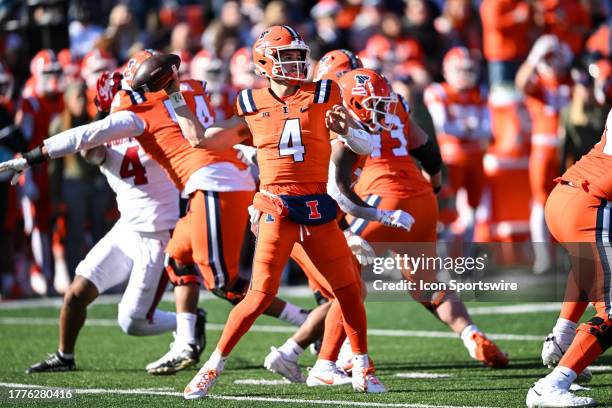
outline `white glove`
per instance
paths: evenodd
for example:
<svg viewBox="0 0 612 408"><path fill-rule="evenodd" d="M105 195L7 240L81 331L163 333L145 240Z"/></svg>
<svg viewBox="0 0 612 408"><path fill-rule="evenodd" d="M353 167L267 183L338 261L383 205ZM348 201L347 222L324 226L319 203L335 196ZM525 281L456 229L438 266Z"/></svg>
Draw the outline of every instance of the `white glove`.
<svg viewBox="0 0 612 408"><path fill-rule="evenodd" d="M359 236L354 234L348 230L345 230L344 233L349 247L361 265L368 265L373 263L376 256L374 250L370 244L365 240Z"/></svg>
<svg viewBox="0 0 612 408"><path fill-rule="evenodd" d="M10 160L0 163L0 173L8 171L11 171L15 173L11 181L11 185L15 185L17 183L20 173L29 168L29 165L26 159L22 157Z"/></svg>
<svg viewBox="0 0 612 408"><path fill-rule="evenodd" d="M384 225L392 227L401 228L410 231L412 226L415 222L414 218L408 213L404 211L400 210L379 210L379 214L378 221Z"/></svg>
<svg viewBox="0 0 612 408"><path fill-rule="evenodd" d="M559 47L559 39L554 35L550 34L546 34L539 37L533 46L526 60L532 65L536 65L543 59L545 55Z"/></svg>
<svg viewBox="0 0 612 408"><path fill-rule="evenodd" d="M236 150L238 159L248 166L252 165L256 165L256 155L257 149L254 147L241 144L237 144L233 146Z"/></svg>
<svg viewBox="0 0 612 408"><path fill-rule="evenodd" d="M259 220L261 216L261 211L257 209L252 205L248 206L249 217L250 215L251 230L256 237L257 237L258 234L258 230Z"/></svg>

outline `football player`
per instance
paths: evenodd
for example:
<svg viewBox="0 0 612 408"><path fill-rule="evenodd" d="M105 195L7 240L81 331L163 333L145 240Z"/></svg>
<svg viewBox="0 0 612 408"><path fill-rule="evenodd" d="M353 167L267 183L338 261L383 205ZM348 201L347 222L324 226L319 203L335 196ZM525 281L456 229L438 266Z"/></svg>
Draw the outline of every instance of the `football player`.
<svg viewBox="0 0 612 408"><path fill-rule="evenodd" d="M172 79L164 92L145 93L131 89L131 83L140 65L155 53L151 50L143 50L127 62L123 75L124 88L115 95L109 115L104 119L60 133L49 139L20 158L4 163L0 168L20 173L32 165L115 140L132 137L137 139L144 151L160 164L179 191L190 198L188 213L178 222L166 249L166 270L175 288L177 311L177 323L176 338L169 352L159 360L146 366L150 374L170 374L197 363L201 351L196 344L196 312L201 274L205 285L212 293L235 304L242 299L248 283L238 277L238 267L243 234L247 223L247 208L253 196L254 183L249 171L231 146L220 149L193 149L192 145L198 145L197 134L214 121L202 84L197 92L192 86L181 92L177 78ZM306 319L306 313L296 306L274 298L266 313L298 325Z"/></svg>
<svg viewBox="0 0 612 408"><path fill-rule="evenodd" d="M531 148L529 162L529 174L532 197L530 220L530 228L535 258L533 268L534 273L543 273L551 268L552 262L549 245L550 239L544 216L544 207L546 200L554 185L553 179L558 176L560 171L559 147L560 141L558 130L561 109L570 103L572 85L569 69L572 59L572 54L569 46L551 34L540 36L533 46L527 59L520 68L516 77L516 86L525 95L525 104L532 120L531 137Z"/></svg>
<svg viewBox="0 0 612 408"><path fill-rule="evenodd" d="M354 189L365 202L381 210L401 209L413 215L417 222L409 231L393 229L383 223L362 218L350 217L351 231L369 242L400 243L420 243L417 255L436 256L437 199L435 193L439 191L441 184L441 156L438 149L421 128L409 119L410 108L400 95L396 96L387 81L374 71L360 69L348 73L340 79L339 84L343 91L344 103L370 132L374 140L374 148L367 159ZM460 337L471 357L489 366L502 368L508 364L507 356L477 328L471 319L464 305L453 292L441 291L430 293L416 290L409 293ZM405 278L411 280L436 281L436 270L424 270L412 274L408 271L403 271ZM423 175L413 159L418 161L429 177L429 182ZM348 365L350 361L339 361L340 368Z"/></svg>
<svg viewBox="0 0 612 408"><path fill-rule="evenodd" d="M456 196L458 189L465 188L469 207L462 216L464 231L463 242L471 242L473 238L475 211L480 202L484 185L484 178L483 158L488 140L491 136L491 130L486 91L478 85L478 60L466 47L455 47L448 51L443 60L443 72L446 82L432 84L425 89L424 100L434 123L442 159L448 171L449 193Z"/></svg>
<svg viewBox="0 0 612 408"><path fill-rule="evenodd" d="M331 290L344 317L344 325L354 353L353 389L363 392L385 392L384 387L372 373L368 358L365 308L361 299L361 284L355 276L351 253L344 236L336 222L336 205L334 200L326 194L331 147L329 141L333 134L338 134L347 139L347 144L354 144L357 153L364 134L341 105L340 91L334 82L327 80L308 83L308 47L294 29L288 26L272 26L263 32L253 46L253 57L258 73L268 78L270 84L268 88L241 91L236 102L236 115L229 119L215 124L206 130L198 145L207 148L220 148L238 143L246 138L250 129L256 149L261 181L260 191L254 196L253 207L262 214L257 223L258 238L253 265L251 285L244 299L231 312L216 348L208 360L184 390L184 398L192 399L205 397L217 380L231 351L261 313L266 309L277 293L282 272L295 244L301 246L315 264L320 274L317 279ZM368 149L370 144L366 134Z"/></svg>
<svg viewBox="0 0 612 408"><path fill-rule="evenodd" d="M600 142L560 177L556 179L557 183L546 202L545 215L550 232L569 252L572 265L571 278L577 282L576 289L581 293L587 293L596 310L596 316L576 328L576 323L586 308L588 302L579 302L580 298L566 299L565 305L571 303L577 316L574 321L567 320L565 337L573 340L551 373L534 384L527 394L526 401L527 407L576 407L595 406L593 398L576 396L569 391L571 385L584 370L612 345L612 318L611 289L609 285L610 269L610 212L612 196L612 177L610 171L612 164L612 143L609 139L612 126L612 112L610 110ZM563 347L566 339L559 339ZM570 332L575 332L574 338Z"/></svg>
<svg viewBox="0 0 612 408"><path fill-rule="evenodd" d="M43 49L34 56L30 64L30 70L33 87L33 95L23 98L15 117L16 122L28 143L28 150L37 146L48 137L50 124L54 117L63 110L62 85L62 70L55 53L49 49ZM34 289L43 294L53 288L53 260L51 244L51 208L50 188L46 164L26 172L22 192L24 196L22 203L22 210L24 215L26 235L30 236L34 263L32 267L32 278Z"/></svg>
<svg viewBox="0 0 612 408"><path fill-rule="evenodd" d="M97 94L96 84L101 73L105 71L112 71L116 69L117 64L113 56L105 50L97 48L90 51L84 56L81 65L80 73L87 86L87 90L86 94L87 98L87 112L92 119L97 113L97 108L94 99Z"/></svg>
<svg viewBox="0 0 612 408"><path fill-rule="evenodd" d="M176 328L176 317L174 313L158 310L157 306L169 280L164 270L164 249L170 238L170 230L174 228L178 217L179 194L176 188L156 162L148 157L133 137L113 141L85 152L84 156L91 162L98 165L116 195L120 216L114 227L96 244L76 268L76 276L65 296L60 313L60 333L58 350L47 359L31 366L26 373L71 371L76 369L74 353L78 335L85 321L87 306L105 291L129 279L128 283L118 309L117 323L126 334L138 336L159 334ZM108 113L112 99L119 85L120 75L110 76L107 72L98 79L96 97L100 111ZM198 347L203 347L203 314L200 318Z"/></svg>
<svg viewBox="0 0 612 408"><path fill-rule="evenodd" d="M336 366L337 352L346 337L339 308L330 290L318 284L316 277L320 273L311 259L301 246L295 245L290 256L300 265L308 278L309 284L319 298L329 300L313 310L304 324L279 349L272 347L263 364L269 370L279 374L293 382L305 382L310 386L350 384L352 379ZM364 202L351 190L365 161L365 156L356 154L343 138L332 139L332 151L327 192L336 200L343 211L351 215L380 221L390 226L409 230L414 222L410 215L401 211L380 211ZM346 50L333 50L324 55L315 69L314 77L336 81L349 71L363 67L360 60L351 52ZM357 279L361 280L359 263L367 264L370 258L374 256L373 250L369 244L358 236L351 233L342 213L338 218L351 249L358 259L354 264ZM321 336L321 332L325 334L316 364L309 371L308 378L304 379L297 361L307 347Z"/></svg>

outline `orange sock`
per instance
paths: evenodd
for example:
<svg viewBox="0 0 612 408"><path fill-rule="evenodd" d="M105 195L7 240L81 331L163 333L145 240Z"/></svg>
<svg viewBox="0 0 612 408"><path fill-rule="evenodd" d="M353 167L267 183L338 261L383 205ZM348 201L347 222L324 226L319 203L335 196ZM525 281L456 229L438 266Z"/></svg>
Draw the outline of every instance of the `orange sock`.
<svg viewBox="0 0 612 408"><path fill-rule="evenodd" d="M348 337L354 354L363 354L367 353L367 322L365 308L361 296L361 286L360 282L354 282L351 284L339 289L334 290L334 294L342 311L345 332Z"/></svg>
<svg viewBox="0 0 612 408"><path fill-rule="evenodd" d="M323 339L318 358L335 362L338 357L339 351L346 336L340 305L336 299L334 299L329 310L325 320L325 326Z"/></svg>
<svg viewBox="0 0 612 408"><path fill-rule="evenodd" d="M220 339L218 343L217 348L224 356L229 354L241 338L249 329L257 318L268 308L275 296L254 290L249 290L242 301L235 306L230 313Z"/></svg>
<svg viewBox="0 0 612 408"><path fill-rule="evenodd" d="M563 302L561 310L559 317L577 323L580 319L584 313L588 305L588 302L571 302L565 301L567 302Z"/></svg>
<svg viewBox="0 0 612 408"><path fill-rule="evenodd" d="M578 374L582 372L586 367L597 359L603 352L603 351L596 337L590 333L580 330L579 329L574 340L560 361L558 366L568 367Z"/></svg>

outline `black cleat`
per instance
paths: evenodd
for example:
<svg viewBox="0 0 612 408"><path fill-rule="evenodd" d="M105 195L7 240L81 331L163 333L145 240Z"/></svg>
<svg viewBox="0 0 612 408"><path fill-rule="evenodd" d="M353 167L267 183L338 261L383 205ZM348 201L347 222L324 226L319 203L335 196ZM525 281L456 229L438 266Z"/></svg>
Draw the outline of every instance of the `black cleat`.
<svg viewBox="0 0 612 408"><path fill-rule="evenodd" d="M61 372L72 371L76 370L75 359L67 359L60 356L58 352L55 353L50 355L47 359L43 361L33 365L26 370L27 375L28 374L46 372Z"/></svg>
<svg viewBox="0 0 612 408"><path fill-rule="evenodd" d="M198 360L200 355L206 347L206 335L205 328L206 324L207 312L201 308L197 308L197 317L195 326L196 338L196 344L198 356Z"/></svg>

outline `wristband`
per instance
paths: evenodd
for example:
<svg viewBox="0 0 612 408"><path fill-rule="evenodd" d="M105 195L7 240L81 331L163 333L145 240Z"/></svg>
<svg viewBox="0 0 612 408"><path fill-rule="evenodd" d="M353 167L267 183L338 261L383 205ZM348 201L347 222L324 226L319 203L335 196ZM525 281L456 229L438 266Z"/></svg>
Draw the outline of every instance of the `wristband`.
<svg viewBox="0 0 612 408"><path fill-rule="evenodd" d="M23 158L27 161L28 165L32 166L32 165L44 163L46 160L46 158L42 151L42 145L33 149L28 152L23 154Z"/></svg>
<svg viewBox="0 0 612 408"><path fill-rule="evenodd" d="M175 92L169 95L169 99L173 108L178 108L184 106L186 106L186 102L181 92Z"/></svg>

